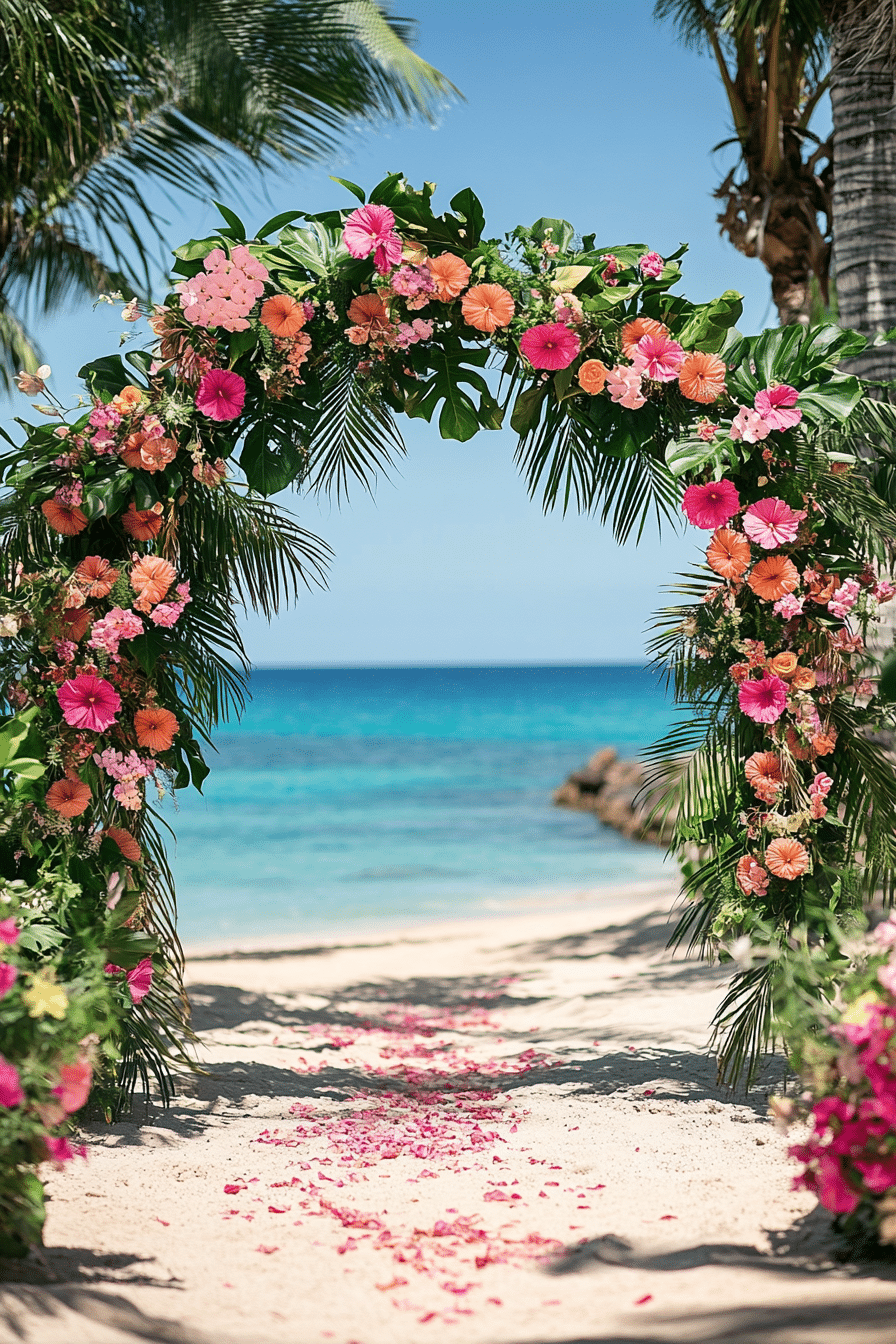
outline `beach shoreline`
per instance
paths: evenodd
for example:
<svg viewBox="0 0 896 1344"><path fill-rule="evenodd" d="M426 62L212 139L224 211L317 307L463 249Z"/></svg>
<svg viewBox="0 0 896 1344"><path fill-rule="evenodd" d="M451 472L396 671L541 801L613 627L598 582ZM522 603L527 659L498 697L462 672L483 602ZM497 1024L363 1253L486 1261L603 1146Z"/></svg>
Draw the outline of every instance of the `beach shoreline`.
<svg viewBox="0 0 896 1344"><path fill-rule="evenodd" d="M1 1344L125 1344L139 1338L174 1344L359 1344L597 1344L732 1341L744 1344L891 1344L896 1338L896 1270L838 1264L828 1218L807 1192L793 1192L785 1139L768 1120L767 1096L785 1080L779 1060L748 1095L719 1089L706 1048L708 1024L726 984L725 969L668 954L672 886L578 909L405 926L404 931L204 950L187 959L187 980L205 1073L188 1078L173 1104L116 1124L86 1126L89 1160L52 1175L43 1261L8 1267L0 1295Z"/></svg>

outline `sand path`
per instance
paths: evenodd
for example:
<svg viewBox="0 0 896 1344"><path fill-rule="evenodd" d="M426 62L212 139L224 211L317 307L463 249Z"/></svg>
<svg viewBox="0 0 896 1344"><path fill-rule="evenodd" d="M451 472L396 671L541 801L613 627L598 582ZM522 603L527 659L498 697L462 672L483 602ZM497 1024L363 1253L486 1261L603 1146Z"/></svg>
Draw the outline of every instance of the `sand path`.
<svg viewBox="0 0 896 1344"><path fill-rule="evenodd" d="M765 1344L896 1344L896 1272L886 1267L839 1265L824 1217L806 1194L792 1194L784 1143L765 1116L765 1087L737 1097L718 1090L702 1046L721 983L720 971L666 954L668 893L643 894L623 906L521 916L258 952L192 957L189 978L208 1076L195 1079L167 1113L89 1131L90 1161L52 1178L45 1272L29 1267L0 1290L0 1340L28 1344L115 1344L146 1339L179 1344L403 1344L448 1340L466 1344L610 1344L614 1341L761 1341Z"/></svg>

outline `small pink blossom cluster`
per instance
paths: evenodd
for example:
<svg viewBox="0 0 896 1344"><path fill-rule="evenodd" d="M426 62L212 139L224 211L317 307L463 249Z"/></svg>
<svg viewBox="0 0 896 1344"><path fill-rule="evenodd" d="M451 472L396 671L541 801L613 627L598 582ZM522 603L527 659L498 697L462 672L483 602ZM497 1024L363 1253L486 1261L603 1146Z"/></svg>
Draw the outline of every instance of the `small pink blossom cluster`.
<svg viewBox="0 0 896 1344"><path fill-rule="evenodd" d="M78 507L83 499L83 482L79 480L58 488L53 495L56 502L65 507Z"/></svg>
<svg viewBox="0 0 896 1344"><path fill-rule="evenodd" d="M602 275L602 279L607 286L614 287L619 285L618 273L620 269L618 258L613 254L605 254L599 259L606 263Z"/></svg>
<svg viewBox="0 0 896 1344"><path fill-rule="evenodd" d="M163 602L156 605L149 613L149 618L155 625L165 628L170 628L174 626L191 600L189 580L177 585L175 591L179 600L175 602Z"/></svg>
<svg viewBox="0 0 896 1344"><path fill-rule="evenodd" d="M415 318L412 323L398 323L398 334L395 340L395 345L399 348L404 349L411 345L430 338L433 331L433 322Z"/></svg>
<svg viewBox="0 0 896 1344"><path fill-rule="evenodd" d="M660 277L664 268L664 261L662 257L654 251L649 251L640 258L638 264L642 277L655 279Z"/></svg>
<svg viewBox="0 0 896 1344"><path fill-rule="evenodd" d="M406 300L407 307L412 310L418 310L429 304L429 297L437 291L436 284L428 268L406 265L402 265L391 277L389 283L393 292Z"/></svg>
<svg viewBox="0 0 896 1344"><path fill-rule="evenodd" d="M151 758L143 759L134 751L124 754L112 748L107 748L101 753L95 753L93 759L106 773L109 777L117 781L112 794L125 809L138 812L143 806L143 798L137 785L139 780L153 775L157 767L157 762Z"/></svg>
<svg viewBox="0 0 896 1344"><path fill-rule="evenodd" d="M815 1100L810 1113L813 1130L806 1142L791 1146L789 1154L805 1165L793 1186L814 1191L822 1205L835 1215L852 1213L863 1199L878 1197L896 1187L896 1073L893 1066L896 1043L896 1013L892 1002L883 1002L870 990L849 1008L833 1032L841 1047L836 1061L843 1091ZM896 967L890 962L878 969L878 979L890 995L896 990Z"/></svg>
<svg viewBox="0 0 896 1344"><path fill-rule="evenodd" d="M628 409L637 410L645 404L646 398L642 392L642 377L633 365L617 365L607 374L606 387L612 401Z"/></svg>
<svg viewBox="0 0 896 1344"><path fill-rule="evenodd" d="M785 595L774 604L773 609L774 613L780 615L786 620L790 620L802 615L804 611L805 597L798 597L792 593Z"/></svg>
<svg viewBox="0 0 896 1344"><path fill-rule="evenodd" d="M118 442L112 431L120 426L122 418L120 413L111 406L98 402L94 407L89 417L88 422L95 432L89 437L92 448L100 456L113 454Z"/></svg>
<svg viewBox="0 0 896 1344"><path fill-rule="evenodd" d="M229 259L221 248L215 248L203 261L204 272L176 285L175 289L180 295L185 317L194 325L207 328L216 326L232 332L248 329L249 324L246 318L264 291L264 283L268 278L268 270L253 257L246 246L241 245L234 248Z"/></svg>
<svg viewBox="0 0 896 1344"><path fill-rule="evenodd" d="M845 619L848 613L854 605L860 592L860 585L855 579L847 579L833 594L827 605L827 610L840 619Z"/></svg>
<svg viewBox="0 0 896 1344"><path fill-rule="evenodd" d="M89 641L89 646L109 654L112 658L117 658L119 645L122 640L130 640L144 633L144 626L141 618L133 612L116 606L111 609L107 615L93 624Z"/></svg>
<svg viewBox="0 0 896 1344"><path fill-rule="evenodd" d="M785 384L758 391L755 397L753 408L740 406L729 430L731 439L752 443L766 439L772 430L786 430L799 424L803 414L796 406L798 396L797 389Z"/></svg>
<svg viewBox="0 0 896 1344"><path fill-rule="evenodd" d="M811 815L814 820L819 820L827 814L827 807L824 800L828 795L833 785L833 779L822 771L815 775L813 782L809 787L811 807Z"/></svg>

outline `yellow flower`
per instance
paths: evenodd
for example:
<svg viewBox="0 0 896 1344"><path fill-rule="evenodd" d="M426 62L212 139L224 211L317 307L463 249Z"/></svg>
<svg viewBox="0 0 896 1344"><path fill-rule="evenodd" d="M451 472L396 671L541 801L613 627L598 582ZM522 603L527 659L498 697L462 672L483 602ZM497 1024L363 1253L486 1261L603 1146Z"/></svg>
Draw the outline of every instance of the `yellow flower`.
<svg viewBox="0 0 896 1344"><path fill-rule="evenodd" d="M853 1002L841 1018L841 1023L850 1025L863 1026L867 1021L873 1008L883 1001L874 990L870 990L860 996Z"/></svg>
<svg viewBox="0 0 896 1344"><path fill-rule="evenodd" d="M39 975L35 975L31 985L22 995L30 1017L40 1018L46 1015L62 1020L66 1014L68 1006L68 998L63 988L54 982Z"/></svg>

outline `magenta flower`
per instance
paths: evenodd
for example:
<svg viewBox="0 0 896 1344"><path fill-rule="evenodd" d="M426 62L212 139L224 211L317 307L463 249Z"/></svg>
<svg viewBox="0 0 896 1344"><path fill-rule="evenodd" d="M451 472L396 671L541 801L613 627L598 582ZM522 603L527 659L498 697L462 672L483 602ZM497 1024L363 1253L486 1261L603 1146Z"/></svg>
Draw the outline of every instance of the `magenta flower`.
<svg viewBox="0 0 896 1344"><path fill-rule="evenodd" d="M362 258L374 253L374 264L382 275L401 261L402 240L394 230L395 216L390 209L381 205L367 204L354 211L346 220L343 231L343 240L352 256Z"/></svg>
<svg viewBox="0 0 896 1344"><path fill-rule="evenodd" d="M114 687L105 679L85 674L80 674L74 679L67 681L59 688L57 695L66 723L70 726L102 733L114 722L121 707L121 699Z"/></svg>
<svg viewBox="0 0 896 1344"><path fill-rule="evenodd" d="M210 369L201 379L195 397L195 403L199 411L211 419L221 422L234 419L241 413L245 401L246 387L244 379L239 375L231 371L220 369Z"/></svg>
<svg viewBox="0 0 896 1344"><path fill-rule="evenodd" d="M684 494L682 504L682 510L693 525L706 530L714 530L728 522L740 508L740 499L736 488L732 482L724 479L720 481L688 486Z"/></svg>
<svg viewBox="0 0 896 1344"><path fill-rule="evenodd" d="M25 1099L25 1095L21 1085L20 1078L17 1068L0 1055L0 1106L10 1109L22 1104Z"/></svg>
<svg viewBox="0 0 896 1344"><path fill-rule="evenodd" d="M773 723L780 718L786 706L787 694L787 685L781 678L765 674L761 680L748 680L743 682L739 688L738 697L741 711L756 722L763 723Z"/></svg>
<svg viewBox="0 0 896 1344"><path fill-rule="evenodd" d="M139 962L137 966L126 973L126 982L131 999L134 1004L139 1004L147 995L151 987L153 974L152 958L146 957Z"/></svg>
<svg viewBox="0 0 896 1344"><path fill-rule="evenodd" d="M18 940L19 934L19 930L14 918L10 917L0 921L0 942L10 946L14 945Z"/></svg>
<svg viewBox="0 0 896 1344"><path fill-rule="evenodd" d="M646 278L660 278L664 267L664 262L662 257L654 251L649 251L639 259L639 268L642 275Z"/></svg>
<svg viewBox="0 0 896 1344"><path fill-rule="evenodd" d="M681 345L667 336L646 334L638 340L633 363L635 368L645 377L653 381L666 382L674 381L678 377L684 358L684 351Z"/></svg>
<svg viewBox="0 0 896 1344"><path fill-rule="evenodd" d="M823 1152L818 1158L817 1193L820 1203L832 1213L851 1213L859 1204L859 1197L847 1183L844 1178L840 1163L837 1157Z"/></svg>
<svg viewBox="0 0 896 1344"><path fill-rule="evenodd" d="M534 369L559 370L568 367L580 352L580 338L563 323L538 324L525 332L520 341L520 350Z"/></svg>
<svg viewBox="0 0 896 1344"><path fill-rule="evenodd" d="M59 1084L53 1088L53 1095L57 1097L65 1114L71 1114L79 1110L87 1101L92 1081L92 1069L86 1055L82 1055L73 1064L61 1066L59 1070Z"/></svg>
<svg viewBox="0 0 896 1344"><path fill-rule="evenodd" d="M0 1000L4 997L18 978L18 973L17 968L8 963L4 963L0 962Z"/></svg>
<svg viewBox="0 0 896 1344"><path fill-rule="evenodd" d="M765 549L773 549L794 541L798 533L800 523L806 516L805 511L793 511L783 500L774 497L761 500L749 507L743 516L743 529L751 540Z"/></svg>
<svg viewBox="0 0 896 1344"><path fill-rule="evenodd" d="M796 406L798 395L797 390L791 386L783 384L776 387L763 390L757 393L754 402L755 409L771 429L784 430L791 428L800 423L803 414Z"/></svg>
<svg viewBox="0 0 896 1344"><path fill-rule="evenodd" d="M55 1137L45 1136L44 1141L48 1159L57 1164L61 1164L72 1159L76 1156L87 1158L87 1149L84 1144L74 1148L69 1139L64 1136Z"/></svg>

